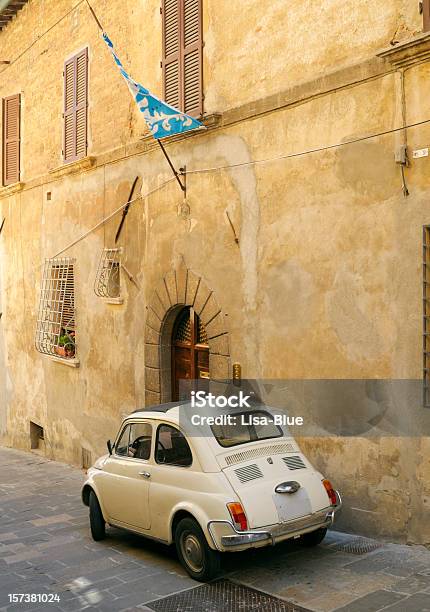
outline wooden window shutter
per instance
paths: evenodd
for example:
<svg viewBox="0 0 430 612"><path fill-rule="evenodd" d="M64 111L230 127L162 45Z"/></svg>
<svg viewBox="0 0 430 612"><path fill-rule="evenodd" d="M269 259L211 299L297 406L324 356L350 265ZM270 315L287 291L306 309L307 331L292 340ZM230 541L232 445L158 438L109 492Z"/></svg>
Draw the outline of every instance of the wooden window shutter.
<svg viewBox="0 0 430 612"><path fill-rule="evenodd" d="M183 52L183 111L193 116L197 116L201 115L203 110L202 106L202 11L201 0L183 0L183 34L182 38Z"/></svg>
<svg viewBox="0 0 430 612"><path fill-rule="evenodd" d="M166 102L193 116L200 116L203 112L202 52L202 0L163 0L162 8L163 22L163 95Z"/></svg>
<svg viewBox="0 0 430 612"><path fill-rule="evenodd" d="M422 6L423 8L423 31L429 31L430 29L430 0L423 0Z"/></svg>
<svg viewBox="0 0 430 612"><path fill-rule="evenodd" d="M163 58L162 62L163 74L163 98L169 104L177 108L181 108L180 75L180 0L163 0L162 12L163 16Z"/></svg>
<svg viewBox="0 0 430 612"><path fill-rule="evenodd" d="M3 164L3 185L9 185L18 182L20 178L20 93L12 96L8 97L3 100L3 144L2 150Z"/></svg>
<svg viewBox="0 0 430 612"><path fill-rule="evenodd" d="M87 49L85 49L65 63L64 70L64 147L63 153L64 161L69 162L85 157L87 153L87 118L88 96L88 54Z"/></svg>

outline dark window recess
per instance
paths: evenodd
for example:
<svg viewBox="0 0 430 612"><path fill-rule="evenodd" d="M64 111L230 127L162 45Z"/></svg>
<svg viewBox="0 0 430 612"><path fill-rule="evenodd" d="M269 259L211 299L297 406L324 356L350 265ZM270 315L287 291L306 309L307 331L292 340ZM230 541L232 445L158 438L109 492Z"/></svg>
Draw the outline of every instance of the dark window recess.
<svg viewBox="0 0 430 612"><path fill-rule="evenodd" d="M44 441L44 432L43 427L35 423L30 421L30 448L34 450L35 449L39 449L41 441Z"/></svg>
<svg viewBox="0 0 430 612"><path fill-rule="evenodd" d="M3 99L3 107L2 111L3 119L2 151L3 165L3 178L2 182L4 186L18 182L20 179L20 107L21 101L20 94L17 94Z"/></svg>
<svg viewBox="0 0 430 612"><path fill-rule="evenodd" d="M423 31L429 31L430 29L430 0L423 0L422 4L423 22Z"/></svg>
<svg viewBox="0 0 430 612"><path fill-rule="evenodd" d="M203 88L202 65L202 0L163 0L161 9L163 28L162 52L163 86L163 97L166 102L186 113L195 116L203 115Z"/></svg>
<svg viewBox="0 0 430 612"><path fill-rule="evenodd" d="M71 162L86 156L87 152L87 118L88 96L88 50L84 49L65 63L64 70L64 121L63 156L65 162Z"/></svg>
<svg viewBox="0 0 430 612"><path fill-rule="evenodd" d="M177 429L168 425L160 425L157 432L156 452L155 457L157 463L164 464L175 465L184 467L192 465L192 453L188 443L184 435Z"/></svg>

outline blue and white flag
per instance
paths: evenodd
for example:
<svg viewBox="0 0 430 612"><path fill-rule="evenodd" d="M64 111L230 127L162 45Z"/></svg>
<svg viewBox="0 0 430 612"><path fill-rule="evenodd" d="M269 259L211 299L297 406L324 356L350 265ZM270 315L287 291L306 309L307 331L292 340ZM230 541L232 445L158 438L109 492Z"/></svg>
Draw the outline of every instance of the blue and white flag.
<svg viewBox="0 0 430 612"><path fill-rule="evenodd" d="M103 32L103 38L108 46L118 67L122 75L126 81L131 93L135 100L139 109L143 114L147 124L154 138L161 139L173 135L200 128L205 129L201 123L189 115L185 114L156 97L140 84L133 80L124 69L122 64L115 52L113 44L105 32Z"/></svg>

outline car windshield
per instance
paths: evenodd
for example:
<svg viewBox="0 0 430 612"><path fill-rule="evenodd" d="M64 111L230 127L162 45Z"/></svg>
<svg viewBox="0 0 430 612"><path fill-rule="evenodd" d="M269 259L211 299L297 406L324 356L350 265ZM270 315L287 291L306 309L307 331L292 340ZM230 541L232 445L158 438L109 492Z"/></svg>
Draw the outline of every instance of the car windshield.
<svg viewBox="0 0 430 612"><path fill-rule="evenodd" d="M227 423L211 425L211 429L218 443L224 447L229 447L265 439L282 437L284 435L282 429L274 423L273 416L264 411L249 411L235 414L231 424Z"/></svg>

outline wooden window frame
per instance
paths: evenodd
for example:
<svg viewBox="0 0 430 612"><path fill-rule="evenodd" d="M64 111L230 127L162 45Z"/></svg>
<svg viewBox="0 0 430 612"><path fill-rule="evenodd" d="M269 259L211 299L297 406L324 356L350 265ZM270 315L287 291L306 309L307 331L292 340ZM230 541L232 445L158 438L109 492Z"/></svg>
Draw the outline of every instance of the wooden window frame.
<svg viewBox="0 0 430 612"><path fill-rule="evenodd" d="M185 59L188 54L197 49L199 53L199 107L196 112L189 112L190 116L201 117L204 111L203 106L204 101L203 86L203 9L202 0L197 0L198 4L198 20L199 36L198 41L193 43L187 48L185 46L185 7L184 0L177 0L178 14L178 32L179 36L178 45L178 50L168 56L165 53L166 28L165 27L165 10L166 0L162 0L162 5L160 10L162 17L162 59L161 63L162 71L163 93L163 99L166 100L166 66L172 62L177 60L178 64L178 91L179 103L178 108L183 112L187 112L185 109Z"/></svg>
<svg viewBox="0 0 430 612"><path fill-rule="evenodd" d="M63 149L62 153L64 163L71 163L87 156L88 144L88 102L89 60L88 47L86 47L64 62L63 77ZM81 56L85 56L86 67L85 74L85 100L80 106L77 102L77 68L78 60ZM85 108L85 145L84 152L80 154L77 153L77 137L78 133L77 118L78 112ZM68 157L66 155L66 118L73 115L73 143L74 153ZM72 64L73 66L73 106L67 110L67 67Z"/></svg>
<svg viewBox="0 0 430 612"><path fill-rule="evenodd" d="M7 97L2 99L2 186L8 186L14 184L20 181L21 167L21 94L19 93ZM7 138L7 106L8 102L15 99L18 100L17 134L17 138L11 139L11 141L17 141L17 161L16 174L11 181L7 179L7 168L8 162L7 149L7 145L9 141Z"/></svg>
<svg viewBox="0 0 430 612"><path fill-rule="evenodd" d="M430 0L422 0L422 4L423 26L423 32L425 32L430 31Z"/></svg>

